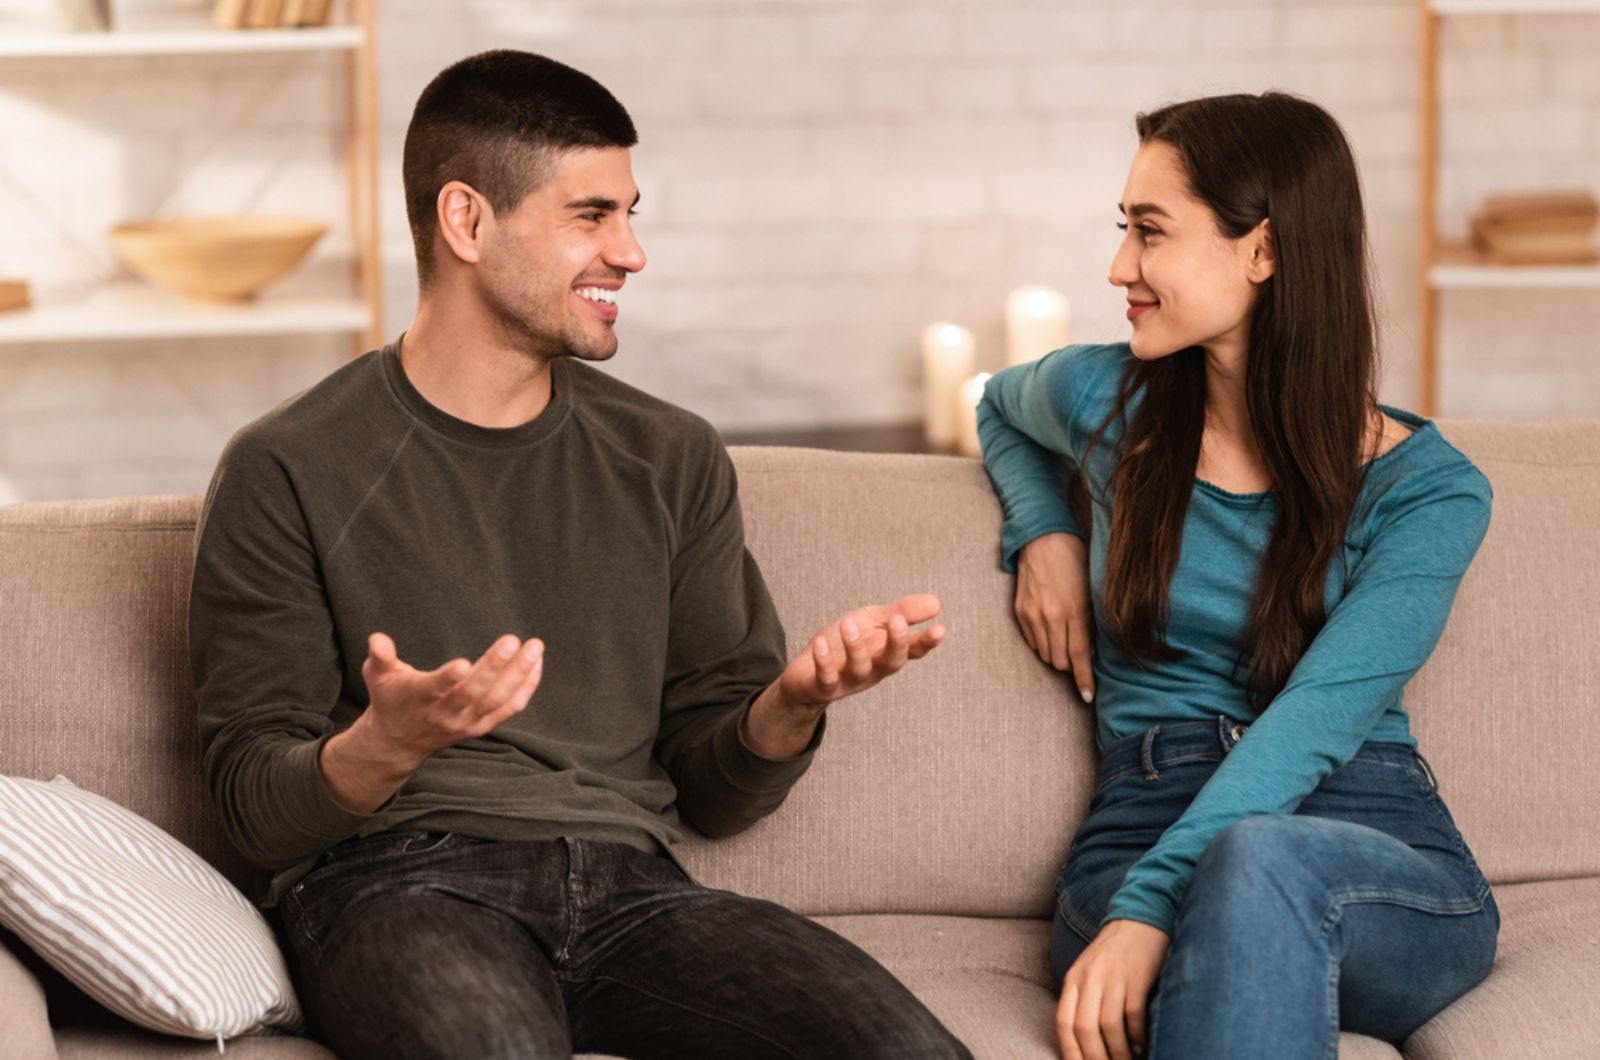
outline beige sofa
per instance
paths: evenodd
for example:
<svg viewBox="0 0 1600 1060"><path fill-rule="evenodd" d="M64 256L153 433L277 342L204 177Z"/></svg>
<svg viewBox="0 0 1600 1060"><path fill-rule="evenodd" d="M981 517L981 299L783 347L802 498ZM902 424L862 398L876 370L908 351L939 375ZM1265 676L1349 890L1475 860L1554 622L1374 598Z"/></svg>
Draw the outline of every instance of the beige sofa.
<svg viewBox="0 0 1600 1060"><path fill-rule="evenodd" d="M855 940L904 979L979 1057L1055 1057L1046 955L1053 880L1096 777L1089 714L1065 680L1038 663L1014 631L1010 579L997 569L999 508L978 462L968 460L775 449L735 449L750 539L795 644L847 605L928 589L942 595L950 639L936 654L875 692L839 706L813 768L778 813L733 840L692 842L684 856L702 881L783 902ZM1416 728L1464 833L1496 888L1505 921L1492 977L1404 1043L1404 1056L1432 1060L1600 1057L1600 636L1600 424L1445 422L1440 427L1494 482L1494 520L1437 652L1407 691ZM198 497L16 505L0 512L0 774L69 778L154 819L251 890L255 876L226 843L201 781L184 643L186 590ZM0 950L0 1053L8 1057L150 1057L215 1055L215 1045L155 1037L91 1012L50 976ZM227 1050L246 1058L329 1056L303 1039L237 1039ZM1395 1057L1391 1046L1346 1034L1341 1058Z"/></svg>

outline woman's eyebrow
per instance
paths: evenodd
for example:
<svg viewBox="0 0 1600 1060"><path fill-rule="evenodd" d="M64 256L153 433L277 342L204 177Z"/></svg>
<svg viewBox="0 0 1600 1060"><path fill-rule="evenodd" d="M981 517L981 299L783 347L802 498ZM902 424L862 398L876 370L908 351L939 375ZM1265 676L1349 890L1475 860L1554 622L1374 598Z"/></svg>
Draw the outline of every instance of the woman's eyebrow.
<svg viewBox="0 0 1600 1060"><path fill-rule="evenodd" d="M1126 215L1137 217L1147 214L1151 214L1164 217L1170 220L1174 219L1171 215L1157 205L1150 203L1139 203L1125 209L1119 202L1118 209Z"/></svg>

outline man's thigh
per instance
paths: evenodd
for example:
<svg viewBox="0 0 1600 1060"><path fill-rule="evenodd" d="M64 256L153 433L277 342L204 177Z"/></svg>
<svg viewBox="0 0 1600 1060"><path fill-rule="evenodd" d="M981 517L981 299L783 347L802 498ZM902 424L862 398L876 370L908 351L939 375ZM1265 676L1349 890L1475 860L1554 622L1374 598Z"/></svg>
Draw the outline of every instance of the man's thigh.
<svg viewBox="0 0 1600 1060"><path fill-rule="evenodd" d="M857 946L834 933L775 904L701 887L683 879L648 893L619 894L616 902L594 921L566 973L574 1047L579 1051L611 1052L632 1057L760 1058L765 1057L971 1057L905 986Z"/></svg>
<svg viewBox="0 0 1600 1060"><path fill-rule="evenodd" d="M284 932L291 951L297 991L314 1035L344 1058L570 1058L571 1048L562 996L552 968L523 926L507 915L435 889L385 888L381 894L343 905L335 921L307 925L294 905L283 911Z"/></svg>

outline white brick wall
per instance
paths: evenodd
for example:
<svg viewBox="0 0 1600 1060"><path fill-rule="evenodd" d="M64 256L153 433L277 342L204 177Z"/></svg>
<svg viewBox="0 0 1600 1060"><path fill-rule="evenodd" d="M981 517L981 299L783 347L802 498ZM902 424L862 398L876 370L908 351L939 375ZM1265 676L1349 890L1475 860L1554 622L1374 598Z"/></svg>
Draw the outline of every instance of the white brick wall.
<svg viewBox="0 0 1600 1060"><path fill-rule="evenodd" d="M1385 401L1408 407L1414 396L1417 25L1414 0L1197 0L1123 5L1007 0L560 0L554 3L383 1L380 28L387 334L404 329L416 300L399 177L400 143L418 91L445 64L500 45L543 51L592 73L619 95L641 127L635 167L644 195L638 227L651 264L629 289L614 372L734 429L909 420L919 412L918 331L932 318L958 319L976 331L985 367L1001 360L1003 295L1017 283L1051 283L1072 299L1074 342L1125 338L1121 293L1105 281L1137 111L1198 94L1278 88L1309 94L1344 123L1361 165L1384 313ZM336 222L318 254L335 255L346 242L338 57L317 56L7 62L0 87L0 275L26 275L44 292L115 267L101 236L109 224L167 205L189 213L245 209L318 214ZM0 470L23 495L45 497L199 490L231 430L342 363L343 340L322 338L0 347ZM1444 23L1442 230L1458 236L1482 194L1560 182L1595 187L1600 163L1600 15L1447 18ZM1600 292L1447 293L1440 346L1446 416L1600 416ZM118 7L205 8L209 0L121 0ZM45 0L0 0L3 15Z"/></svg>

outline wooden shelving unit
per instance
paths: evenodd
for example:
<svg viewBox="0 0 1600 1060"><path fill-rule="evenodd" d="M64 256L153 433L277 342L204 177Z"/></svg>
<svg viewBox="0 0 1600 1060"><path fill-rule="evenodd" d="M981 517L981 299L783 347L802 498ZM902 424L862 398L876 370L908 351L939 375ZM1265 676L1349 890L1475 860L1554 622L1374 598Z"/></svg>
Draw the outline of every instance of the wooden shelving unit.
<svg viewBox="0 0 1600 1060"><path fill-rule="evenodd" d="M374 32L376 0L353 0L345 6L347 24L279 30L219 30L200 20L150 22L104 33L25 31L0 34L0 59L54 59L82 61L111 57L152 57L336 51L344 54L346 168L350 225L354 243L348 267L336 275L299 275L305 267L266 290L255 302L233 306L201 306L146 284L117 281L102 284L73 302L42 302L26 310L0 313L0 344L204 337L297 333L348 333L353 355L382 344L383 313L378 220L378 121Z"/></svg>
<svg viewBox="0 0 1600 1060"><path fill-rule="evenodd" d="M1439 166L1439 23L1444 16L1493 15L1600 14L1600 0L1418 0L1420 70L1419 244L1418 411L1429 418L1437 414L1437 338L1441 291L1468 289L1527 289L1600 288L1600 266L1487 265L1478 263L1469 244L1442 242L1437 234L1437 186Z"/></svg>

